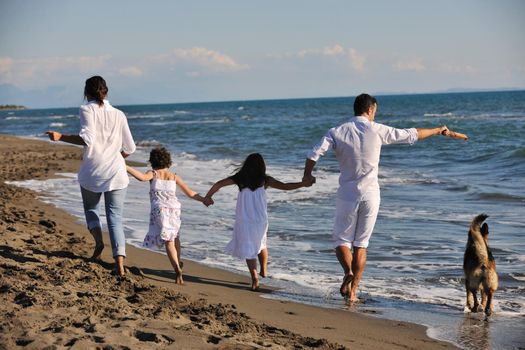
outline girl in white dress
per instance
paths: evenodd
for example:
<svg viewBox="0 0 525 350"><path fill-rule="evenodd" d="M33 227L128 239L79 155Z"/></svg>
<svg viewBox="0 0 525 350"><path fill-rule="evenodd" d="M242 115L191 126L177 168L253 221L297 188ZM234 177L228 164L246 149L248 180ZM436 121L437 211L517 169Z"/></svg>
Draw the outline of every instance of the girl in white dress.
<svg viewBox="0 0 525 350"><path fill-rule="evenodd" d="M235 223L232 240L226 245L226 252L233 256L245 259L252 279L251 289L255 291L259 285L257 270L257 258L260 265L260 276L267 277L267 266L268 252L266 243L267 239L268 222L267 209L266 188L270 187L282 190L291 190L312 185L312 181L306 181L291 183L283 183L266 174L266 166L263 158L259 153L249 154L238 172L232 176L216 182L207 193L205 200L213 204L212 196L222 187L236 184L239 189L237 200Z"/></svg>
<svg viewBox="0 0 525 350"><path fill-rule="evenodd" d="M127 165L127 172L140 181L150 181L150 196L151 208L149 225L149 229L144 239L143 246L148 247L159 247L164 245L169 259L175 271L175 282L178 284L183 284L182 273L182 267L180 261L180 242L179 237L181 205L176 196L176 189L178 185L188 197L203 203L208 203L204 198L197 193L193 191L184 183L180 177L168 170L172 163L169 151L165 147L153 149L150 153L150 160L152 170L148 170L145 174Z"/></svg>

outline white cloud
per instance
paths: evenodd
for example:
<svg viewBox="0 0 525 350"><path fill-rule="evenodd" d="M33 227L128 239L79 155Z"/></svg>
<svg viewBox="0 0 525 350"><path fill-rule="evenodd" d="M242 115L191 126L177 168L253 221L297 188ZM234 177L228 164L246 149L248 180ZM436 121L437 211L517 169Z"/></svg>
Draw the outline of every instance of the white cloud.
<svg viewBox="0 0 525 350"><path fill-rule="evenodd" d="M0 82L4 82L3 81L11 71L13 63L13 59L9 57L0 57Z"/></svg>
<svg viewBox="0 0 525 350"><path fill-rule="evenodd" d="M6 83L21 87L48 86L68 78L73 74L78 75L94 74L100 69L107 66L107 63L111 57L107 55L101 56L88 56L54 57L14 59L9 57L0 58L0 83Z"/></svg>
<svg viewBox="0 0 525 350"><path fill-rule="evenodd" d="M363 71L364 69L364 65L366 60L365 56L362 55L357 52L357 50L351 48L347 51L349 52L349 56L351 63L355 70L359 71Z"/></svg>
<svg viewBox="0 0 525 350"><path fill-rule="evenodd" d="M336 62L344 64L349 64L354 70L359 72L363 71L365 67L366 57L353 48L346 48L336 43L335 45L322 48L310 49L305 49L291 53L266 55L269 57L275 59L288 59L295 58L304 59L310 57L336 60Z"/></svg>
<svg viewBox="0 0 525 350"><path fill-rule="evenodd" d="M248 65L238 63L229 55L202 47L194 47L189 49L177 48L166 54L154 57L142 57L133 59L106 55L94 56L83 56L24 58L0 57L0 84L10 84L22 88L39 88L54 85L70 84L78 81L79 76L83 78L90 75L99 74L106 76L120 76L124 78L135 78L144 76L149 72L163 74L167 71L171 71L191 77L203 76L211 72L233 72L248 69Z"/></svg>
<svg viewBox="0 0 525 350"><path fill-rule="evenodd" d="M326 47L322 50L322 54L326 56L333 56L344 55L345 53L345 49L341 46L337 44L332 47Z"/></svg>
<svg viewBox="0 0 525 350"><path fill-rule="evenodd" d="M127 77L139 77L143 75L143 71L139 68L135 66L130 66L122 68L119 71L120 74Z"/></svg>
<svg viewBox="0 0 525 350"><path fill-rule="evenodd" d="M444 62L437 65L437 71L440 72L446 73L463 74L471 75L477 73L477 71L473 66L466 64L461 64L446 62Z"/></svg>
<svg viewBox="0 0 525 350"><path fill-rule="evenodd" d="M413 59L403 60L399 60L393 64L395 71L414 71L418 72L425 71L426 67L421 58L411 58Z"/></svg>
<svg viewBox="0 0 525 350"><path fill-rule="evenodd" d="M237 62L231 57L223 53L202 47L195 47L187 49L177 48L173 50L168 54L156 56L151 58L154 61L167 63L176 66L186 66L202 68L214 72L230 72L244 70L249 68L249 66L245 64L241 64ZM203 74L202 72L198 72L198 69L190 69L186 74L197 75Z"/></svg>

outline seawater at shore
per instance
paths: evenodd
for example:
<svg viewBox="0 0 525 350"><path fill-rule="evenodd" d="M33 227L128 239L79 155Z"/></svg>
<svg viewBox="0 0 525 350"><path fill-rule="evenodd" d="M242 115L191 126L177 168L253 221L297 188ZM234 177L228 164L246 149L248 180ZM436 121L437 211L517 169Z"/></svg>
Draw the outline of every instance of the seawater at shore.
<svg viewBox="0 0 525 350"><path fill-rule="evenodd" d="M1 310L5 316L1 322L0 341L2 348L40 348L50 345L80 348L92 346L119 345L142 350L162 345L178 349L228 349L239 348L254 349L263 347L336 349L342 347L366 349L439 349L454 348L450 344L431 340L425 334L425 328L414 324L373 318L345 310L325 309L289 302L260 298L260 294L249 292L246 277L186 261L186 285L174 286L168 260L162 255L129 246L127 264L133 272L140 268L147 277L131 274L118 284L109 273L110 263L95 264L85 259L93 244L83 225L64 211L35 199L35 192L8 185L5 181L43 179L74 170L78 165L79 149L0 135L0 154L4 161L0 167L1 216L0 225L0 286ZM112 261L107 246L103 257L106 262ZM263 294L271 291L263 287Z"/></svg>
<svg viewBox="0 0 525 350"><path fill-rule="evenodd" d="M397 288L398 293L392 294L392 290L401 283L392 276L388 277L377 276L374 270L367 270L363 283L367 289L360 295L365 298L365 303L352 307L352 311L383 318L418 323L429 328L427 334L436 339L450 341L468 349L478 349L481 342L491 349L519 348L524 341L522 335L525 324L523 316L506 310L500 292L496 301L496 312L489 323L484 322L481 314L464 313L464 291L434 286L433 290L426 290L425 286L414 281L409 285ZM297 302L338 310L347 308L337 292L340 281L339 267L332 254L329 260L322 264L330 264L336 269L333 274L317 273L317 279L293 274L294 264L292 254L279 257L278 246L283 244L290 249L302 249L292 241L277 241L275 237L270 237L270 277L264 282L276 290L264 298ZM230 235L218 235L219 227L228 227L229 223L227 218L217 218L216 214L182 197L183 205L183 255L207 265L246 275L244 262L227 256L221 252ZM81 203L74 174L63 174L67 176L56 180L23 182L18 184L43 192L52 192L56 194L46 199L82 219ZM128 205L126 211L126 233L131 244L140 247L142 238L147 227L147 216L149 204L147 200L147 184L142 184L132 180L128 192ZM179 174L185 179L191 178L191 172L204 171L204 167L199 168L199 162L191 157L187 159L176 159L177 165L181 165ZM218 214L227 217L228 211L233 212L235 192L222 194L217 200L218 205L228 207ZM459 282L461 272L450 272L453 285ZM296 194L295 200L301 200L302 196L308 196L307 191ZM138 159L146 159L145 155L139 152ZM210 186L204 182L196 184L200 186ZM208 167L208 171L212 172L216 169ZM417 260L411 264L416 268ZM208 227L215 227L212 233ZM57 188L61 189L60 193L56 193ZM448 265L452 266L453 262L448 261ZM452 280L452 273L457 274Z"/></svg>

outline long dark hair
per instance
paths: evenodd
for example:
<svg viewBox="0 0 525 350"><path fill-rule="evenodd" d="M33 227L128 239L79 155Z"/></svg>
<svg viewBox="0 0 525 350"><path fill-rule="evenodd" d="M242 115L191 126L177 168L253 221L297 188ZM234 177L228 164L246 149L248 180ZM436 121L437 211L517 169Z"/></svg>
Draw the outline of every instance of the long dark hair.
<svg viewBox="0 0 525 350"><path fill-rule="evenodd" d="M266 166L263 157L258 153L252 153L246 158L241 167L235 174L230 177L238 186L240 191L245 188L250 188L250 190L254 191L258 188L265 185L267 179L266 170Z"/></svg>
<svg viewBox="0 0 525 350"><path fill-rule="evenodd" d="M87 79L85 83L84 96L88 101L93 100L97 102L101 106L103 105L103 101L109 91L107 87L106 82L101 76L94 76L88 79Z"/></svg>

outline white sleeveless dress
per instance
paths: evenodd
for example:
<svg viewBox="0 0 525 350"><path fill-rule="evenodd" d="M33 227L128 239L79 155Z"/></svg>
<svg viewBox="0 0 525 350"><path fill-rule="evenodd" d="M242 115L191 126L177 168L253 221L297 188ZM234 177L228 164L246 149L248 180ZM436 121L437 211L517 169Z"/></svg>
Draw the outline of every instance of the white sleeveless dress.
<svg viewBox="0 0 525 350"><path fill-rule="evenodd" d="M159 247L164 245L166 241L174 241L178 236L181 223L180 217L181 211L181 205L176 196L176 180L164 180L158 179L155 170L153 178L150 182L150 197L151 209L150 214L149 229L145 237L143 244L144 247Z"/></svg>
<svg viewBox="0 0 525 350"><path fill-rule="evenodd" d="M235 223L232 240L226 245L226 252L233 256L245 259L256 259L261 250L266 248L268 224L267 207L267 200L265 188L262 186L253 191L247 187L239 191L237 199Z"/></svg>

